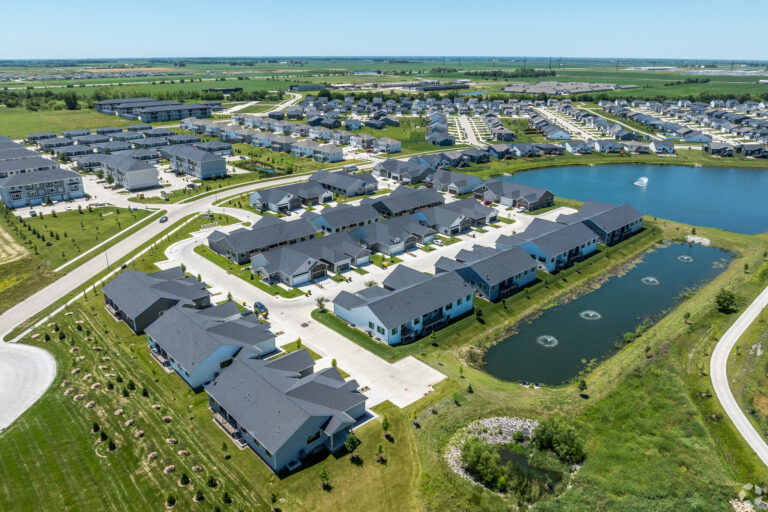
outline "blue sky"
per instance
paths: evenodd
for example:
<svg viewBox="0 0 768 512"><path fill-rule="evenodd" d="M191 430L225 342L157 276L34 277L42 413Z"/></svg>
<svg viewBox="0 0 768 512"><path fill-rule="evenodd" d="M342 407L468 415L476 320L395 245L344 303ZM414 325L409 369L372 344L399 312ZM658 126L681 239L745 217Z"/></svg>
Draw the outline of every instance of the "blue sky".
<svg viewBox="0 0 768 512"><path fill-rule="evenodd" d="M531 56L734 59L768 59L768 40L765 36L765 21L768 17L768 2L760 0L726 2L710 0L646 0L642 2L580 0L573 2L559 0L499 1L413 0L312 2L303 0L284 1L138 0L127 2L80 0L60 1L40 0L33 2L10 0L3 7L3 28L0 32L0 59L39 58L230 56L359 56L370 55L427 56Z"/></svg>

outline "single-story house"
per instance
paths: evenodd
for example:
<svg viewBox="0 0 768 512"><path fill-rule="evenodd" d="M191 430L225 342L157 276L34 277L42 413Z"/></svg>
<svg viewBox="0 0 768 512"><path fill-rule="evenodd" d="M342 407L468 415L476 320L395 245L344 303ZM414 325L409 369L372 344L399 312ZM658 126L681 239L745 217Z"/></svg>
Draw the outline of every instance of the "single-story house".
<svg viewBox="0 0 768 512"><path fill-rule="evenodd" d="M102 288L106 308L114 316L123 321L137 334L144 332L147 327L156 320L166 311L180 303L194 309L202 309L210 306L210 295L204 282L199 282L194 277L186 276L180 266L149 274L131 270L124 270Z"/></svg>
<svg viewBox="0 0 768 512"><path fill-rule="evenodd" d="M442 257L435 263L435 274L454 271L460 275L466 283L473 287L477 295L491 301L496 301L509 296L528 284L536 280L537 262L525 251L519 247L503 250L482 246L474 245L471 251L462 248L453 259Z"/></svg>
<svg viewBox="0 0 768 512"><path fill-rule="evenodd" d="M255 254L282 246L314 239L317 230L311 223L304 219L285 221L266 214L249 228L240 228L227 233L215 230L207 238L208 246L215 252L240 265L247 263Z"/></svg>
<svg viewBox="0 0 768 512"><path fill-rule="evenodd" d="M275 472L294 469L301 464L301 460L321 450L335 452L342 448L354 424L366 415L365 403L366 397L358 391L359 384L353 379L345 380L336 368L325 368L313 374L314 361L306 350L300 349L273 360L259 360L251 357L243 350L223 372L205 387L214 419L236 442L246 444Z"/></svg>
<svg viewBox="0 0 768 512"><path fill-rule="evenodd" d="M353 293L343 291L336 296L333 301L335 315L372 336L390 345L407 343L439 329L472 311L474 294L471 287L455 272L447 272L433 277L399 264L385 280L382 286L372 286Z"/></svg>
<svg viewBox="0 0 768 512"><path fill-rule="evenodd" d="M235 303L231 301L202 310L192 309L178 305L166 311L145 329L151 354L163 365L171 368L194 390L200 389L220 374L233 360L241 350L245 349L255 357L262 357L276 352L275 335L269 331L269 324L261 324L258 315L251 314L243 316Z"/></svg>

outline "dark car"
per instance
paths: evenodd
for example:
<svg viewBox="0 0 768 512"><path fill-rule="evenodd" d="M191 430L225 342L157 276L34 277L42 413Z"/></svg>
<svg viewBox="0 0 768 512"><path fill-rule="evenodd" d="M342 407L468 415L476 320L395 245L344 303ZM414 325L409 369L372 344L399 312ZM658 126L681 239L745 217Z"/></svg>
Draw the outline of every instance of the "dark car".
<svg viewBox="0 0 768 512"><path fill-rule="evenodd" d="M254 305L254 311L258 311L262 316L266 318L268 315L268 309L260 302L255 302Z"/></svg>
<svg viewBox="0 0 768 512"><path fill-rule="evenodd" d="M166 216L162 216L159 220L160 223L164 223L168 221L168 217Z"/></svg>

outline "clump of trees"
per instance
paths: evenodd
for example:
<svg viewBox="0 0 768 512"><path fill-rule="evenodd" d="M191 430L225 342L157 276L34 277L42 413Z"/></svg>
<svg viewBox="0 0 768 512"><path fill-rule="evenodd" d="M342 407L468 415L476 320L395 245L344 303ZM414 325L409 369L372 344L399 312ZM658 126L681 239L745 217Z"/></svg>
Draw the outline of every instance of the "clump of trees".
<svg viewBox="0 0 768 512"><path fill-rule="evenodd" d="M574 464L582 462L585 456L582 439L578 435L574 427L561 418L550 418L541 422L536 428L533 433L533 442L537 449L542 450L549 450L554 452L560 460L568 464Z"/></svg>

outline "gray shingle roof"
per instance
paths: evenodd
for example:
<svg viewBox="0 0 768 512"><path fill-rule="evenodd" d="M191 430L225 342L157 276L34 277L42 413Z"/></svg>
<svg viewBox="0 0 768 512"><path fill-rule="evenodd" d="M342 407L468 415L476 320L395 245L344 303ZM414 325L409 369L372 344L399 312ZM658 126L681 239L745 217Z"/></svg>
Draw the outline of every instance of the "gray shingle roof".
<svg viewBox="0 0 768 512"><path fill-rule="evenodd" d="M81 180L81 176L76 172L58 167L50 170L43 170L34 172L20 173L14 174L4 178L0 178L0 187L30 185L53 181L75 179Z"/></svg>
<svg viewBox="0 0 768 512"><path fill-rule="evenodd" d="M302 350L271 361L252 359L242 352L228 368L211 383L206 386L206 391L262 445L274 454L308 421L318 420L326 434L331 435L353 424L354 420L345 411L365 401L366 397L357 391L357 382L353 380L345 382L336 368L330 368L302 377L298 372L306 368L306 358L301 355Z"/></svg>
<svg viewBox="0 0 768 512"><path fill-rule="evenodd" d="M307 220L301 219L286 221L269 216L265 216L250 228L241 228L227 234L216 231L209 235L208 240L217 240L226 239L234 252L241 253L264 248L309 236L314 235L316 230Z"/></svg>
<svg viewBox="0 0 768 512"><path fill-rule="evenodd" d="M471 295L473 291L456 272L448 272L388 293L380 297L363 301L385 328L390 329L397 327L467 295ZM347 301L346 295L350 292L343 291L334 299L334 303Z"/></svg>
<svg viewBox="0 0 768 512"><path fill-rule="evenodd" d="M619 206L591 201L586 201L582 206L578 212L570 215L562 215L557 218L557 222L566 223L568 224L590 220L597 226L604 231L608 233L621 228L636 220L640 219L644 216L629 204L624 204Z"/></svg>
<svg viewBox="0 0 768 512"><path fill-rule="evenodd" d="M176 267L166 270L149 274L131 270L125 270L103 287L103 292L123 311L131 317L136 316L161 298L168 298L184 303L189 303L209 296L204 283L198 282L194 277L185 277L180 267Z"/></svg>
<svg viewBox="0 0 768 512"><path fill-rule="evenodd" d="M192 371L222 345L246 347L254 351L255 345L275 337L269 330L269 325L260 323L257 315L242 316L235 302L227 302L223 304L202 310L186 308L181 304L167 311L146 328L146 332L187 371Z"/></svg>

